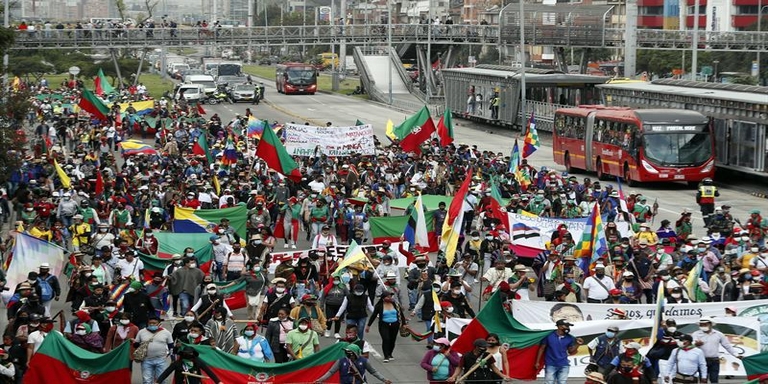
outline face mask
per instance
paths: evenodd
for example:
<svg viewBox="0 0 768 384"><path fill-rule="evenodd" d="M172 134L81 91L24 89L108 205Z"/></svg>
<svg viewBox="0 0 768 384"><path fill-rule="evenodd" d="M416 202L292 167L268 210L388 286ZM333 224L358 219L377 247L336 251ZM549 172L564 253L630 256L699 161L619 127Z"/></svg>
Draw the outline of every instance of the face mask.
<svg viewBox="0 0 768 384"><path fill-rule="evenodd" d="M105 307L105 309L107 312L111 312L115 311L116 307L115 307L109 306L111 307Z"/></svg>
<svg viewBox="0 0 768 384"><path fill-rule="evenodd" d="M684 342L679 340L678 339L677 344L679 348L684 348L685 346Z"/></svg>
<svg viewBox="0 0 768 384"><path fill-rule="evenodd" d="M679 293L673 293L670 295L674 298L680 298L681 296L681 294Z"/></svg>
<svg viewBox="0 0 768 384"><path fill-rule="evenodd" d="M438 287L434 287L433 290L435 292L440 292L440 288Z"/></svg>
<svg viewBox="0 0 768 384"><path fill-rule="evenodd" d="M616 333L614 332L609 331L605 333L605 336L609 338L612 338L616 336Z"/></svg>
<svg viewBox="0 0 768 384"><path fill-rule="evenodd" d="M305 324L303 324L299 326L299 329L302 331L306 331L308 328L309 327Z"/></svg>
<svg viewBox="0 0 768 384"><path fill-rule="evenodd" d="M665 276L664 277L663 275L662 280L667 281L669 281L671 278L671 276L667 275Z"/></svg>
<svg viewBox="0 0 768 384"><path fill-rule="evenodd" d="M262 240L255 240L252 242L256 245L262 244Z"/></svg>
<svg viewBox="0 0 768 384"><path fill-rule="evenodd" d="M453 292L456 295L460 295L461 293L461 289L454 289Z"/></svg>
<svg viewBox="0 0 768 384"><path fill-rule="evenodd" d="M473 241L477 241L481 239L480 238L479 236L473 236L472 239Z"/></svg>
<svg viewBox="0 0 768 384"><path fill-rule="evenodd" d="M87 334L86 331L87 330L77 330L76 333L78 335L83 336Z"/></svg>
<svg viewBox="0 0 768 384"><path fill-rule="evenodd" d="M361 296L365 293L363 292L356 291L353 293L357 296Z"/></svg>
<svg viewBox="0 0 768 384"><path fill-rule="evenodd" d="M93 274L89 272L88 272L84 274L85 277L89 277Z"/></svg>
<svg viewBox="0 0 768 384"><path fill-rule="evenodd" d="M668 327L667 329L668 333L672 333L676 332L677 328L675 327Z"/></svg>
<svg viewBox="0 0 768 384"><path fill-rule="evenodd" d="M39 327L40 323L30 323L29 326L33 328L35 328Z"/></svg>
<svg viewBox="0 0 768 384"><path fill-rule="evenodd" d="M748 236L744 236L739 239L743 242L745 242L749 241L749 237Z"/></svg>
<svg viewBox="0 0 768 384"><path fill-rule="evenodd" d="M491 236L486 236L485 239L487 240L491 240L494 238Z"/></svg>
<svg viewBox="0 0 768 384"><path fill-rule="evenodd" d="M154 332L158 330L159 328L159 326L157 325L148 325L147 328L148 331Z"/></svg>
<svg viewBox="0 0 768 384"><path fill-rule="evenodd" d="M633 368L631 367L621 366L620 369L622 373L629 373L631 372Z"/></svg>
<svg viewBox="0 0 768 384"><path fill-rule="evenodd" d="M190 339L195 339L199 337L201 335L197 333L189 333L188 335Z"/></svg>
<svg viewBox="0 0 768 384"><path fill-rule="evenodd" d="M119 324L126 325L130 324L130 320L128 319L121 319L119 322L121 323Z"/></svg>
<svg viewBox="0 0 768 384"><path fill-rule="evenodd" d="M699 247L697 248L698 252L702 253L706 251L706 248L704 247Z"/></svg>
<svg viewBox="0 0 768 384"><path fill-rule="evenodd" d="M207 289L207 293L210 295L212 295L216 294L217 290L213 289L209 289L208 291Z"/></svg>
<svg viewBox="0 0 768 384"><path fill-rule="evenodd" d="M606 275L603 273L596 273L596 276L601 279Z"/></svg>
<svg viewBox="0 0 768 384"><path fill-rule="evenodd" d="M184 319L186 322L190 322L190 324L193 320L194 322L195 317L193 316L185 316Z"/></svg>
<svg viewBox="0 0 768 384"><path fill-rule="evenodd" d="M340 283L340 281L338 280L334 280L333 283L333 285L339 285Z"/></svg>
<svg viewBox="0 0 768 384"><path fill-rule="evenodd" d="M574 280L573 278L569 278L565 279L566 282L570 284L571 284L575 281Z"/></svg>
<svg viewBox="0 0 768 384"><path fill-rule="evenodd" d="M711 328L708 326L700 326L699 329L703 332L709 332Z"/></svg>
<svg viewBox="0 0 768 384"><path fill-rule="evenodd" d="M750 250L750 252L755 253L756 253L760 250L759 249L758 247L751 247Z"/></svg>
<svg viewBox="0 0 768 384"><path fill-rule="evenodd" d="M133 288L128 288L126 291L126 293L131 293L135 292L135 289Z"/></svg>
<svg viewBox="0 0 768 384"><path fill-rule="evenodd" d="M752 280L752 276L751 275L747 275L743 277L745 278L744 279L748 281Z"/></svg>
<svg viewBox="0 0 768 384"><path fill-rule="evenodd" d="M433 350L437 352L439 352L441 349L442 348L438 345L436 345L432 347Z"/></svg>
<svg viewBox="0 0 768 384"><path fill-rule="evenodd" d="M567 328L563 329L564 334L569 334L570 332L570 328Z"/></svg>
<svg viewBox="0 0 768 384"><path fill-rule="evenodd" d="M153 237L154 236L153 233L147 233L146 236L149 237Z"/></svg>
<svg viewBox="0 0 768 384"><path fill-rule="evenodd" d="M446 312L449 313L453 313L454 309L453 307L448 307L447 309L446 307Z"/></svg>
<svg viewBox="0 0 768 384"><path fill-rule="evenodd" d="M285 287L276 287L276 289L275 289L277 293L284 293L286 289Z"/></svg>
<svg viewBox="0 0 768 384"><path fill-rule="evenodd" d="M194 257L194 253L186 253L186 256L189 257Z"/></svg>
<svg viewBox="0 0 768 384"><path fill-rule="evenodd" d="M195 263L190 263L189 266L191 268L196 268L197 266L197 264Z"/></svg>
<svg viewBox="0 0 768 384"><path fill-rule="evenodd" d="M246 330L248 331L244 331L244 335L248 337L252 337L255 333L255 331L254 331Z"/></svg>
<svg viewBox="0 0 768 384"><path fill-rule="evenodd" d="M100 228L99 231L100 232L105 233L103 232L107 232L107 229L105 228Z"/></svg>

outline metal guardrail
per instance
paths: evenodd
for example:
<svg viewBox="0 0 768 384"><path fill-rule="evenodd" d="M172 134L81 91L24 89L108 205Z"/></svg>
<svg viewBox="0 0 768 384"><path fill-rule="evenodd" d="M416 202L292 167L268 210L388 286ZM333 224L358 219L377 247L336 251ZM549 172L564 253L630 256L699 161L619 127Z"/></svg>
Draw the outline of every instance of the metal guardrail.
<svg viewBox="0 0 768 384"><path fill-rule="evenodd" d="M156 48L160 46L225 45L233 47L264 46L291 46L333 44L344 38L347 44L358 45L387 42L387 25L353 25L349 26L283 26L222 29L218 31L195 29L118 29L15 31L16 42L11 49L148 48ZM519 44L519 27L513 23L502 26L456 25L442 26L403 24L392 26L392 44L413 43L454 44L458 45L475 44ZM624 30L591 25L539 25L528 23L525 28L525 44L561 47L624 47ZM751 32L710 32L700 33L700 47L712 50L751 51L768 50L768 33ZM638 48L673 50L691 47L693 31L647 30L637 30Z"/></svg>
<svg viewBox="0 0 768 384"><path fill-rule="evenodd" d="M519 121L527 122L531 115L533 113L536 124L536 129L540 131L553 132L555 111L560 108L571 108L571 105L566 105L554 104L543 102L527 100L525 111L521 111L519 115L520 119Z"/></svg>

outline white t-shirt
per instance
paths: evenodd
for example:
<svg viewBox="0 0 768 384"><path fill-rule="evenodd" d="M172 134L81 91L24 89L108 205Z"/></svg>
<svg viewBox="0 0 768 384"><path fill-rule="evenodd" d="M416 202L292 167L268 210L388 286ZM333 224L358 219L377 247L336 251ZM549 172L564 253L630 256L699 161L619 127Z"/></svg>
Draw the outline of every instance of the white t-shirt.
<svg viewBox="0 0 768 384"><path fill-rule="evenodd" d="M609 276L604 276L599 281L604 283L601 285L598 281L596 274L585 279L583 285L583 289L588 290L588 298L595 300L603 300L607 299L610 295L609 291L614 288L615 288L614 283Z"/></svg>
<svg viewBox="0 0 768 384"><path fill-rule="evenodd" d="M47 335L47 333L38 330L33 332L28 335L28 339L27 344L31 344L34 345L33 353L37 353L42 343Z"/></svg>
<svg viewBox="0 0 768 384"><path fill-rule="evenodd" d="M116 267L120 268L121 277L125 279L133 275L134 280L141 281L142 277L140 271L144 269L143 263L140 259L135 257L133 262L129 262L125 259L119 260Z"/></svg>

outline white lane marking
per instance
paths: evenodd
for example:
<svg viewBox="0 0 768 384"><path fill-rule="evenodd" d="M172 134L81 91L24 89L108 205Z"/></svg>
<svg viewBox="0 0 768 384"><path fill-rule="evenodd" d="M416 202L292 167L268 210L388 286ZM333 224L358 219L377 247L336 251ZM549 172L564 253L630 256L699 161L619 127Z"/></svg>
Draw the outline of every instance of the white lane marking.
<svg viewBox="0 0 768 384"><path fill-rule="evenodd" d="M372 345L370 347L370 354L377 358L381 358L382 356L379 352L374 349Z"/></svg>

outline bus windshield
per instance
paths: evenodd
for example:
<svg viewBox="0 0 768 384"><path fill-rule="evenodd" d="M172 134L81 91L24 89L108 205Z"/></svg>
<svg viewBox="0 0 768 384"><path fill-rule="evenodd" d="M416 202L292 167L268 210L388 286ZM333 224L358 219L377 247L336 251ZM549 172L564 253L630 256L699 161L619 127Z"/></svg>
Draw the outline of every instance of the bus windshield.
<svg viewBox="0 0 768 384"><path fill-rule="evenodd" d="M662 166L697 166L703 164L712 157L712 153L711 140L708 133L704 132L667 132L665 133L645 134L643 137L645 157L652 162Z"/></svg>
<svg viewBox="0 0 768 384"><path fill-rule="evenodd" d="M316 80L316 75L314 69L300 69L287 69L286 72L288 82L295 85L308 85L315 84Z"/></svg>

